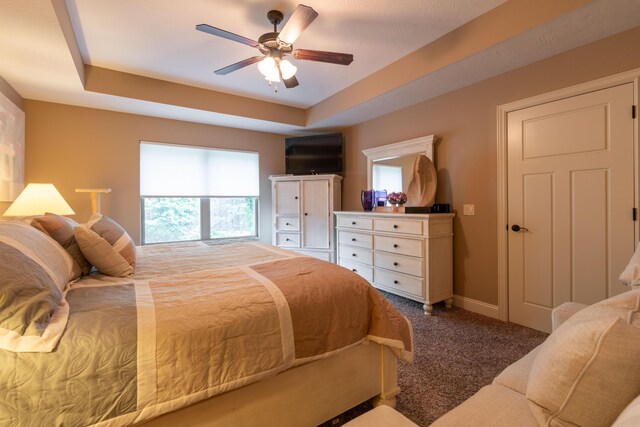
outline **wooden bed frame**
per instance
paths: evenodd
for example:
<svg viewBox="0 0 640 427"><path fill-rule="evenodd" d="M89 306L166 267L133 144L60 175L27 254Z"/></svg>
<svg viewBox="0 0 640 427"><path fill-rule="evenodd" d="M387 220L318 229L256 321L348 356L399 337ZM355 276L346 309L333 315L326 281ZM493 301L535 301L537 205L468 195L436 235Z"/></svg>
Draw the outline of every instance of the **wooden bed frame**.
<svg viewBox="0 0 640 427"><path fill-rule="evenodd" d="M268 379L202 401L143 423L146 427L205 426L274 426L285 427L316 426L369 399L374 398L374 407L383 404L395 407L396 397L400 390L397 385L397 356L388 348L371 342L362 344L330 357L293 368Z"/></svg>

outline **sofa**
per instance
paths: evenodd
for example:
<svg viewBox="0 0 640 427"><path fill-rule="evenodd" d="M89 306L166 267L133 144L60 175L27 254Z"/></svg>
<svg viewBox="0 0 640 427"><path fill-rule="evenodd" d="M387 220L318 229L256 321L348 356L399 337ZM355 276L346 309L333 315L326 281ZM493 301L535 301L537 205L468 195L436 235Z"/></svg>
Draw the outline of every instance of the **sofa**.
<svg viewBox="0 0 640 427"><path fill-rule="evenodd" d="M436 427L463 426L604 426L624 427L640 426L640 289L635 289L589 306L575 303L564 303L552 311L553 332L543 343L499 374L490 385L484 387L469 399L431 424Z"/></svg>

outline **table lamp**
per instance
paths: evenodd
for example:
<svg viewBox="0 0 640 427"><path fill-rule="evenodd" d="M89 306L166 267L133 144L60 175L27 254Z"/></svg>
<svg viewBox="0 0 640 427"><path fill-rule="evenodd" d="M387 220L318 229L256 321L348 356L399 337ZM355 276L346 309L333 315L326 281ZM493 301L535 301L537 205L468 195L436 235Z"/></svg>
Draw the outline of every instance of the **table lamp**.
<svg viewBox="0 0 640 427"><path fill-rule="evenodd" d="M43 215L46 213L52 213L60 215L74 215L75 213L57 190L53 184L42 184L30 183L27 186L5 212L2 216L30 216Z"/></svg>

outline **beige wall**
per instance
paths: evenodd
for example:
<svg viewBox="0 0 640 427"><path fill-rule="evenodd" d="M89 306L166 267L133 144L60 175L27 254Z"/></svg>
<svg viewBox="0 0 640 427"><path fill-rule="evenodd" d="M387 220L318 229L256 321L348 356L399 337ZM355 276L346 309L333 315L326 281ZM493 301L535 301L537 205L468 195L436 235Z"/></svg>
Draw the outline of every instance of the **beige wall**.
<svg viewBox="0 0 640 427"><path fill-rule="evenodd" d="M271 241L271 194L268 175L284 172L284 137L280 135L185 122L101 110L27 100L25 104L26 120L26 182L53 182L77 214L74 218L82 223L91 215L89 195L74 192L74 188L111 187L113 193L102 196L102 213L112 217L123 226L138 244L140 235L139 183L139 140L257 151L260 157L260 211L261 239Z"/></svg>
<svg viewBox="0 0 640 427"><path fill-rule="evenodd" d="M474 203L476 208L476 216L456 216L454 228L454 290L456 294L493 304L498 303L497 270L497 199L496 106L624 71L640 67L640 28L632 30L533 64L439 97L352 127L345 130L346 150L345 178L343 182L343 209L360 210L360 190L366 187L366 162L361 150L372 147L432 134L439 136L442 140L436 147L436 160L438 171L438 187L437 202L452 203L453 210L460 214L464 203Z"/></svg>

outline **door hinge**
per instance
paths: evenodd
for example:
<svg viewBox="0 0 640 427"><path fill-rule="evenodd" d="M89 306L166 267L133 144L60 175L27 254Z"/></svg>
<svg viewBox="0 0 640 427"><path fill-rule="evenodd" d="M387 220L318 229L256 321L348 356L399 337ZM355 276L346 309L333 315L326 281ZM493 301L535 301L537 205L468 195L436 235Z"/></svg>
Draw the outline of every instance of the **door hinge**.
<svg viewBox="0 0 640 427"><path fill-rule="evenodd" d="M632 118L635 119L636 117L636 105L633 105L632 108Z"/></svg>
<svg viewBox="0 0 640 427"><path fill-rule="evenodd" d="M637 208L634 207L632 210L632 217L633 221L637 221Z"/></svg>

